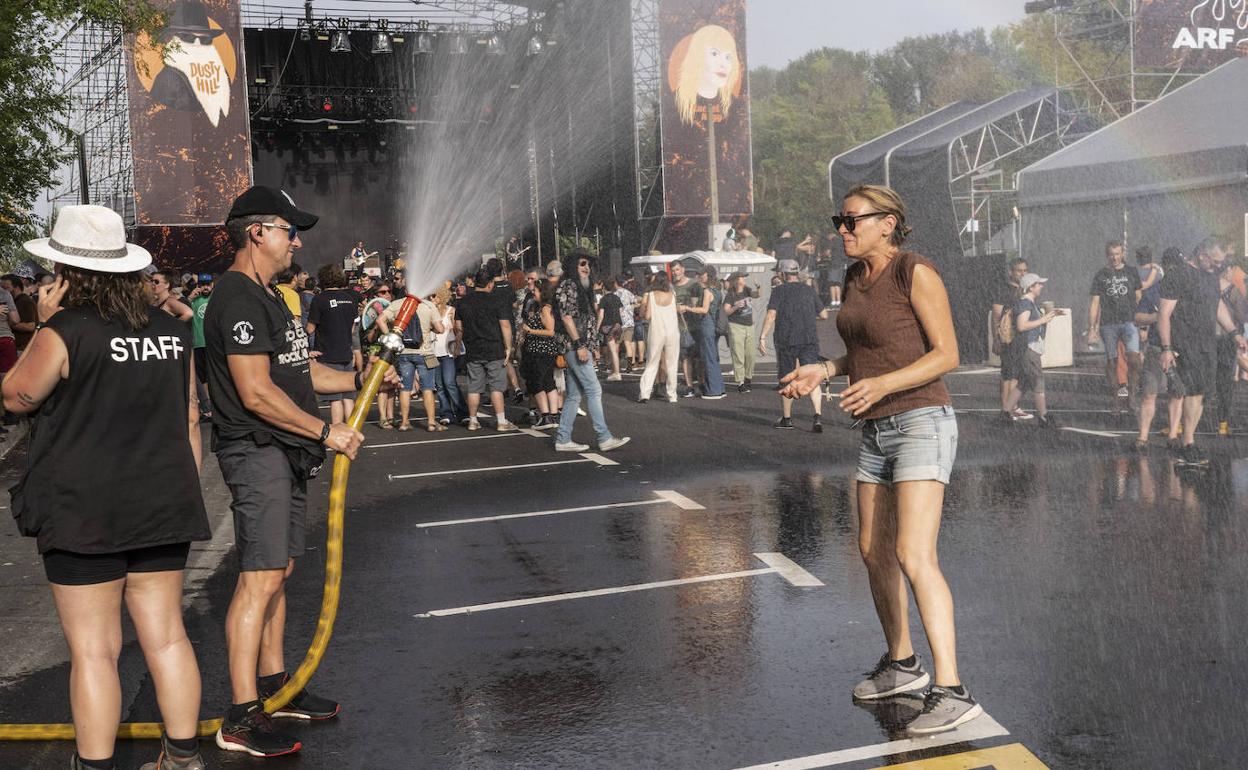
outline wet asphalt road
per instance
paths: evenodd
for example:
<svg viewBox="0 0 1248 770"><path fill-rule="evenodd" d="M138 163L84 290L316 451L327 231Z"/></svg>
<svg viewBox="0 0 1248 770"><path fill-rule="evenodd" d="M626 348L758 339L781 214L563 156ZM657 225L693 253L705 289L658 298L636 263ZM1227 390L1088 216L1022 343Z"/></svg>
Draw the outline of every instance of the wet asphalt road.
<svg viewBox="0 0 1248 770"><path fill-rule="evenodd" d="M904 737L895 729L917 706L905 700L869 710L853 705L848 691L884 649L856 545L852 476L858 434L830 410L824 435L809 433L809 403L798 402L796 431L772 430L779 399L764 386L722 401L633 404L636 379L606 384L608 422L633 443L607 456L616 466L552 452L547 438L453 431L437 434L366 431L371 445L353 466L348 503L343 598L334 639L312 689L343 702L343 715L332 724L291 726L306 742L298 756L261 762L204 746L210 767L333 768L736 768L871 747ZM867 768L1019 743L1052 768L1240 768L1248 766L1248 732L1244 720L1247 555L1248 438L1200 437L1214 458L1207 471L1180 471L1163 450L1135 458L1111 431L1131 429L1129 422L1105 413L1093 372L1049 373L1050 401L1065 424L1094 434L1000 425L993 406L998 376L973 369L949 377L962 432L941 535L941 562L956 599L961 674L1002 734L896 754L871 749L858 761L780 765ZM205 718L218 716L227 702L222 624L235 574L229 556L205 586L207 601L187 619L204 674ZM0 719L25 722L67 721L66 665L62 662L0 687ZM324 527L315 525L290 590L289 665L301 659L319 610ZM154 699L136 647L128 644L122 662L128 720L155 719ZM588 597L430 617L421 614L504 601L696 578L705 580ZM66 744L0 745L0 768L63 767ZM755 554L780 553L823 585L797 586ZM119 743L119 767L132 768L155 755L153 742ZM536 512L546 515L430 526L454 520ZM316 514L325 512L327 477L315 483ZM477 472L398 479L392 476L485 468ZM564 464L508 470L498 466L573 460ZM1023 767L986 761L956 767ZM920 654L931 660L913 614ZM8 638L0 649L17 649L24 639ZM591 437L585 418L575 435Z"/></svg>

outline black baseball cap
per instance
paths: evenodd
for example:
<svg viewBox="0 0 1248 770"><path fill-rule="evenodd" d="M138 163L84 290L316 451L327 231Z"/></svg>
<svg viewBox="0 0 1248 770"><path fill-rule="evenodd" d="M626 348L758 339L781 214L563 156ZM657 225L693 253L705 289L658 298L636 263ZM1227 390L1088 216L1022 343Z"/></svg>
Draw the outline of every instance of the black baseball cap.
<svg viewBox="0 0 1248 770"><path fill-rule="evenodd" d="M227 217L227 221L240 217L256 215L276 215L297 226L300 231L310 230L318 221L319 217L298 208L291 197L284 191L276 188L261 186L253 186L236 198Z"/></svg>

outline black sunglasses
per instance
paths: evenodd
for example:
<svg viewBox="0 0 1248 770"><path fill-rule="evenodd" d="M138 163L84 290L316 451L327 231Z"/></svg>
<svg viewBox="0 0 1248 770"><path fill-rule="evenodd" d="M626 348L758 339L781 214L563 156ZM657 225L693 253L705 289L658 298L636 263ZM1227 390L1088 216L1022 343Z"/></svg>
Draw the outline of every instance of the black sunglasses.
<svg viewBox="0 0 1248 770"><path fill-rule="evenodd" d="M379 295L389 295L392 293L391 290L387 289L382 289L375 292Z"/></svg>
<svg viewBox="0 0 1248 770"><path fill-rule="evenodd" d="M851 234L855 232L857 221L868 218L882 216L888 216L889 212L871 212L866 214L856 215L836 215L832 216L831 220L834 227L838 232L843 225L847 232Z"/></svg>
<svg viewBox="0 0 1248 770"><path fill-rule="evenodd" d="M203 44L211 44L213 40L213 35L200 35L192 33L176 33L176 37L183 42L190 44L197 41Z"/></svg>

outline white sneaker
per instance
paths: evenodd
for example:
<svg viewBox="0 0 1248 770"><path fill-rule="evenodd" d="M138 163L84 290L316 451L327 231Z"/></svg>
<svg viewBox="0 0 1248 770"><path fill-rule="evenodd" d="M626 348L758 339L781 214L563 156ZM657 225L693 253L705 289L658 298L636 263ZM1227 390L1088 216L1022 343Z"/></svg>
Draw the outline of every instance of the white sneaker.
<svg viewBox="0 0 1248 770"><path fill-rule="evenodd" d="M622 381L622 376L619 374L611 374L606 377L606 381Z"/></svg>
<svg viewBox="0 0 1248 770"><path fill-rule="evenodd" d="M599 444L599 451L603 452L607 452L622 446L630 441L630 437L614 437Z"/></svg>
<svg viewBox="0 0 1248 770"><path fill-rule="evenodd" d="M555 450L559 452L583 452L588 451L590 447L587 445L570 441L568 442L555 444Z"/></svg>
<svg viewBox="0 0 1248 770"><path fill-rule="evenodd" d="M510 432L518 430L518 427L514 422L499 420L497 426L497 431L502 432Z"/></svg>
<svg viewBox="0 0 1248 770"><path fill-rule="evenodd" d="M587 414L582 408L578 407L576 411L578 416L582 416L583 417L587 416Z"/></svg>
<svg viewBox="0 0 1248 770"><path fill-rule="evenodd" d="M467 429L470 431L475 431L480 430L480 423L476 417L473 417L468 420Z"/></svg>

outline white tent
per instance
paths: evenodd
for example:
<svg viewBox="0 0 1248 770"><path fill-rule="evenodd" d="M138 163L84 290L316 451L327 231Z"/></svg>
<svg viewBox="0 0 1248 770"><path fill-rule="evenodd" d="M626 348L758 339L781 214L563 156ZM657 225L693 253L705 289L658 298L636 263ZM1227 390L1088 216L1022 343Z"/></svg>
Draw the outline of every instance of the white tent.
<svg viewBox="0 0 1248 770"><path fill-rule="evenodd" d="M774 270L777 262L775 258L763 253L748 251L696 251L678 255L648 255L635 257L629 261L630 267L643 269L656 273L669 263L677 261L695 261L701 264L714 266L719 276L724 277L733 272L760 273Z"/></svg>

